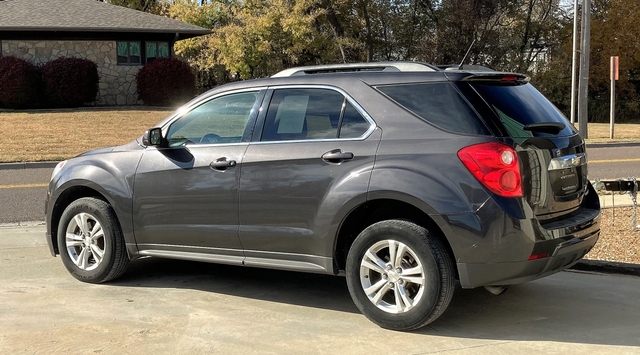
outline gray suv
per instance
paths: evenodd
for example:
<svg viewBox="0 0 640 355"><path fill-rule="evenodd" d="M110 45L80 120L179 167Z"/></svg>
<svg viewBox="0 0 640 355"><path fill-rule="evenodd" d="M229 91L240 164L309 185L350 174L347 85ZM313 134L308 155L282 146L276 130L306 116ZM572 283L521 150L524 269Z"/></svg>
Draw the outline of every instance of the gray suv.
<svg viewBox="0 0 640 355"><path fill-rule="evenodd" d="M46 201L47 239L52 255L60 254L65 266L78 280L100 284L122 275L131 259L150 256L345 276L352 299L365 316L382 327L399 330L417 329L431 322L444 312L452 297L457 279L463 288L487 287L494 291L555 273L574 264L592 248L599 236L599 200L588 180L584 141L560 112L520 74L485 71L445 70L422 63L390 62L293 68L266 79L244 81L220 86L192 100L131 144L92 151L58 164L52 176Z"/></svg>

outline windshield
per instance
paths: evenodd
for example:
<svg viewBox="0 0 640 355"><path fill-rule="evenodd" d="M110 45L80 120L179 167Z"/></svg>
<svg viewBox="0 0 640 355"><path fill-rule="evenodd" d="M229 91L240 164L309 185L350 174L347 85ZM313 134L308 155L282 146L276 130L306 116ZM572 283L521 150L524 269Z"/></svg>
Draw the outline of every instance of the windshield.
<svg viewBox="0 0 640 355"><path fill-rule="evenodd" d="M509 135L509 136L522 138L531 137L566 136L570 136L576 133L572 125L556 107L550 102L537 90L531 84L519 85L499 85L488 83L474 83L472 85L475 89L487 102L496 113ZM524 130L525 126L530 124L545 123L559 123L565 124L565 128L557 134L539 132Z"/></svg>

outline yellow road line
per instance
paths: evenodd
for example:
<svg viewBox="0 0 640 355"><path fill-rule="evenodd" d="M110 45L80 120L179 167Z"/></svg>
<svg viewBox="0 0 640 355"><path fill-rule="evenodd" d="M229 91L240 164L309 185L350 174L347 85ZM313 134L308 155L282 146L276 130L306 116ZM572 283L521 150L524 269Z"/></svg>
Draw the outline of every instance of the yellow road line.
<svg viewBox="0 0 640 355"><path fill-rule="evenodd" d="M599 160L589 160L588 163L589 164L610 163L631 162L640 162L640 158L630 158L626 159L619 159Z"/></svg>
<svg viewBox="0 0 640 355"><path fill-rule="evenodd" d="M46 187L49 185L48 183L44 184L45 183L41 183L39 184L22 184L4 185L0 185L0 189L7 189L26 188L45 187Z"/></svg>
<svg viewBox="0 0 640 355"><path fill-rule="evenodd" d="M18 184L0 185L0 189L10 189L27 188L46 187L50 184L46 183L40 183L38 184ZM640 162L640 158L629 158L627 159L620 159L598 160L589 160L587 164L613 163L630 162Z"/></svg>

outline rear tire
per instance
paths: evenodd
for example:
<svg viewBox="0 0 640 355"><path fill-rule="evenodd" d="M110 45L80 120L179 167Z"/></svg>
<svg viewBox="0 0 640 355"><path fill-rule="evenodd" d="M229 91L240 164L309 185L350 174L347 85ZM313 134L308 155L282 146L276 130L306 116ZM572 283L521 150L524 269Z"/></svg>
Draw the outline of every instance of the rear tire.
<svg viewBox="0 0 640 355"><path fill-rule="evenodd" d="M68 271L78 280L90 283L100 283L112 280L122 275L128 266L129 260L126 250L123 235L114 212L110 205L105 201L95 198L80 198L69 205L63 213L59 222L57 237L61 258Z"/></svg>
<svg viewBox="0 0 640 355"><path fill-rule="evenodd" d="M387 220L369 226L356 238L348 254L346 265L346 275L349 291L355 304L366 317L383 328L395 330L411 330L420 328L434 321L443 313L451 301L455 287L455 275L452 257L440 240L435 237L425 228L405 220Z"/></svg>

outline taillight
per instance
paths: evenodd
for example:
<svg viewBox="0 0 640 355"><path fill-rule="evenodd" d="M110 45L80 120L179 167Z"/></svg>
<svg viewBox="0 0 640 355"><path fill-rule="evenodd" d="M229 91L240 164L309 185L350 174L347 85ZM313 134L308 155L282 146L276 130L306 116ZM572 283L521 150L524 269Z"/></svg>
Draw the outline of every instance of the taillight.
<svg viewBox="0 0 640 355"><path fill-rule="evenodd" d="M462 149L458 152L458 157L474 176L486 187L495 194L505 197L522 197L521 174L516 151L511 147L500 143L492 142L490 143L483 143L466 147Z"/></svg>
<svg viewBox="0 0 640 355"><path fill-rule="evenodd" d="M514 83L517 82L518 78L518 76L514 75L506 75L502 77L501 81L504 82L510 82Z"/></svg>

